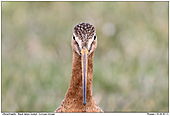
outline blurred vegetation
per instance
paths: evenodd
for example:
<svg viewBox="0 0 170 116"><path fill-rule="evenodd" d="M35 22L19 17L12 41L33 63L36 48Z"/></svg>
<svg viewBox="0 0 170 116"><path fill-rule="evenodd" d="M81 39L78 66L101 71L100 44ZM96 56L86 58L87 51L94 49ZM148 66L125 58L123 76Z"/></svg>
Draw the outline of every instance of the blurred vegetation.
<svg viewBox="0 0 170 116"><path fill-rule="evenodd" d="M94 97L101 108L106 112L169 112L168 81L168 2L5 2L1 2L2 7L2 57L1 100L2 98L1 107L2 112L25 111L31 112L36 111L38 112L47 111L53 112L61 103L64 97L69 85L71 75L72 57L71 39L73 27L79 23L86 22L93 24L96 28L98 39L98 46L95 53L94 62L94 76L93 85Z"/></svg>

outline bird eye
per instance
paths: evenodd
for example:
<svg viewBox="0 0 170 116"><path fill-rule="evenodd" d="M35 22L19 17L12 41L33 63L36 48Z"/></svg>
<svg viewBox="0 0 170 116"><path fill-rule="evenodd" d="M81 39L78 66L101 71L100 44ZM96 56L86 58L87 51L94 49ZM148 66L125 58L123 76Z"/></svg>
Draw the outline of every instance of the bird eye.
<svg viewBox="0 0 170 116"><path fill-rule="evenodd" d="M73 39L75 42L75 36L73 34Z"/></svg>
<svg viewBox="0 0 170 116"><path fill-rule="evenodd" d="M94 42L96 39L96 35L94 35Z"/></svg>

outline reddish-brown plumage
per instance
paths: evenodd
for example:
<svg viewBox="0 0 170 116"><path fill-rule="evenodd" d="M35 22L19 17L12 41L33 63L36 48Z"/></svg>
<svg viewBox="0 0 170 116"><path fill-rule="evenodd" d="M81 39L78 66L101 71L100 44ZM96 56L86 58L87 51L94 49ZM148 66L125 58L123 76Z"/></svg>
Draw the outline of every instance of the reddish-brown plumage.
<svg viewBox="0 0 170 116"><path fill-rule="evenodd" d="M82 68L81 59L81 55L77 53L76 47L74 47L78 44L74 42L76 41L74 40L72 40L73 55L72 68L72 73L69 87L66 94L64 99L61 104L55 111L56 112L103 112L103 111L97 104L93 96L93 60L95 48L97 47L97 40L93 42L92 41L92 46L93 45L91 54L88 56L87 81L87 86L86 91L87 89L86 96L86 105L83 105L83 94L82 77ZM88 26L90 25L88 24L87 24Z"/></svg>
<svg viewBox="0 0 170 116"><path fill-rule="evenodd" d="M73 51L73 57L72 70L72 74L69 87L67 91L66 95L60 106L57 108L55 112L103 112L102 110L97 104L93 96L93 62L94 52L92 52L90 56L88 58L88 64L87 81L87 95L86 100L87 102L85 106L83 104L83 96L82 79L81 61L81 56L77 54L77 53Z"/></svg>

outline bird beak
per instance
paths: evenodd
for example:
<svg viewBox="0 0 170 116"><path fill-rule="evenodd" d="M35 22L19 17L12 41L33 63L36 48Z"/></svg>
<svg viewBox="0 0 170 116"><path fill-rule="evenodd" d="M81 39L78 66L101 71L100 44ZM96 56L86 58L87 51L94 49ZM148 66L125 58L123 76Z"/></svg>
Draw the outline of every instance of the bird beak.
<svg viewBox="0 0 170 116"><path fill-rule="evenodd" d="M81 51L81 55L82 69L82 76L83 90L83 104L85 107L86 103L86 92L87 78L87 68L88 64L87 66L88 62L88 52L87 48L84 47Z"/></svg>

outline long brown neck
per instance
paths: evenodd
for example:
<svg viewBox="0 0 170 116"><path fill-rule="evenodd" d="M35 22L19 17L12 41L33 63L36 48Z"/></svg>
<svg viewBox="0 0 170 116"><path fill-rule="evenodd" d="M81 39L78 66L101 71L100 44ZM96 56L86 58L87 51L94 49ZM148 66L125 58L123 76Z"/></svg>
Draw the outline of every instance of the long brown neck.
<svg viewBox="0 0 170 116"><path fill-rule="evenodd" d="M74 51L73 52L73 57L72 68L72 72L69 88L67 92L66 97L72 97L74 100L74 98L78 98L78 100L82 101L83 95L82 77L82 69L81 60L81 56L79 55ZM92 91L93 87L92 88L93 84L93 62L94 52L92 53L88 56L88 63L87 80L87 94L86 96L87 102L91 100L93 97L93 89Z"/></svg>
<svg viewBox="0 0 170 116"><path fill-rule="evenodd" d="M87 86L86 91L87 89L86 98L86 105L83 104L83 99L82 74L81 56L77 54L77 53L73 51L73 55L72 70L72 74L69 87L67 91L66 95L60 106L56 109L56 112L103 112L101 108L97 105L97 103L94 98L93 96L93 92L92 88L93 84L93 62L94 52L89 55L88 58L88 63L87 80Z"/></svg>

